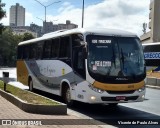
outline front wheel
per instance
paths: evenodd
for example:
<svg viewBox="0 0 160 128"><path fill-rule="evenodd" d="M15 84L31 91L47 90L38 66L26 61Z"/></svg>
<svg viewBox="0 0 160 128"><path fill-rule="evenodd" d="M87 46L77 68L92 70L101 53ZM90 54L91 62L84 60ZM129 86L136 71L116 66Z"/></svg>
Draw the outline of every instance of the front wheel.
<svg viewBox="0 0 160 128"><path fill-rule="evenodd" d="M65 91L64 98L66 104L68 104L66 105L70 107L73 106L73 100L71 100L71 95L70 88L68 86Z"/></svg>

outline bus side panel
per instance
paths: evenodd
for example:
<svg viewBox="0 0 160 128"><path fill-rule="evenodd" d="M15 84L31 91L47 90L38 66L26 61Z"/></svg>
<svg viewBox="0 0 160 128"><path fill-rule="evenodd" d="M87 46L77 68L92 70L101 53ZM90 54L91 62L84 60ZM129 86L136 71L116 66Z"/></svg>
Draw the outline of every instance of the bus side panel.
<svg viewBox="0 0 160 128"><path fill-rule="evenodd" d="M17 81L18 81L24 84L24 85L28 85L28 72L25 62L21 60L18 60L17 63Z"/></svg>

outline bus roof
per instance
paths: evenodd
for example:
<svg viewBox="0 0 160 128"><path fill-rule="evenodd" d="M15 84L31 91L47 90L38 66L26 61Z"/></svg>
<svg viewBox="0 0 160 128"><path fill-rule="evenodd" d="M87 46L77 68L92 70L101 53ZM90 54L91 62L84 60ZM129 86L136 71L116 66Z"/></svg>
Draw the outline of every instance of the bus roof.
<svg viewBox="0 0 160 128"><path fill-rule="evenodd" d="M126 31L114 29L100 28L75 28L76 29L64 30L60 30L58 31L45 34L41 37L25 41L19 43L18 45L22 45L32 43L38 41L49 39L56 37L63 36L63 35L67 35L79 33L86 34L104 35L113 36L119 36L132 37L136 37L137 35L133 33Z"/></svg>

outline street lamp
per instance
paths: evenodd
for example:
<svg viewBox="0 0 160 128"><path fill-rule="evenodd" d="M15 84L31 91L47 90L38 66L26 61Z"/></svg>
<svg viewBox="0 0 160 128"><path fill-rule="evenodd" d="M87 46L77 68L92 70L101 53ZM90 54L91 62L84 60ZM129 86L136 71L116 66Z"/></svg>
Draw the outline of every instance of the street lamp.
<svg viewBox="0 0 160 128"><path fill-rule="evenodd" d="M82 9L82 27L83 29L84 19L84 0L83 0Z"/></svg>
<svg viewBox="0 0 160 128"><path fill-rule="evenodd" d="M46 29L46 8L56 3L58 3L62 1L57 1L52 3L48 5L45 5L40 2L41 1L35 0L37 2L42 5L45 9L45 22L44 20L45 23L44 28L44 32L46 32L45 27Z"/></svg>

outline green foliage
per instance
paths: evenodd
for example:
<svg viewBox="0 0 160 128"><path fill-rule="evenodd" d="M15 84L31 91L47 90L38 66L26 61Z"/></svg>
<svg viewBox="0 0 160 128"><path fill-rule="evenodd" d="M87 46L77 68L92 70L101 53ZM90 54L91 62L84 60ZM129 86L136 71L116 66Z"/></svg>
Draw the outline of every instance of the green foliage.
<svg viewBox="0 0 160 128"><path fill-rule="evenodd" d="M22 41L23 37L24 36L14 35L13 36L12 30L8 28L4 30L2 34L1 36L0 34L0 66L14 66L16 65L16 61L17 47L18 43Z"/></svg>
<svg viewBox="0 0 160 128"><path fill-rule="evenodd" d="M1 0L0 1L0 20L4 17L6 16L6 11L4 11L2 7L5 7L5 4L1 2Z"/></svg>
<svg viewBox="0 0 160 128"><path fill-rule="evenodd" d="M28 92L30 91L23 90L19 88L15 87L11 85L7 84L6 87L6 91L11 94L21 99L22 100L27 102L28 103L43 105L59 105L59 103L55 102L52 100L39 96L33 93ZM0 82L0 89L3 90L4 88L4 84L1 80Z"/></svg>
<svg viewBox="0 0 160 128"><path fill-rule="evenodd" d="M0 1L0 20L4 17L6 16L6 11L4 11L2 7L6 6L5 5L4 3L1 3L1 0ZM4 25L3 27L2 23L0 23L0 36L2 33L3 28L4 30Z"/></svg>
<svg viewBox="0 0 160 128"><path fill-rule="evenodd" d="M34 38L34 36L30 33L24 33L23 37L23 41L29 40Z"/></svg>

